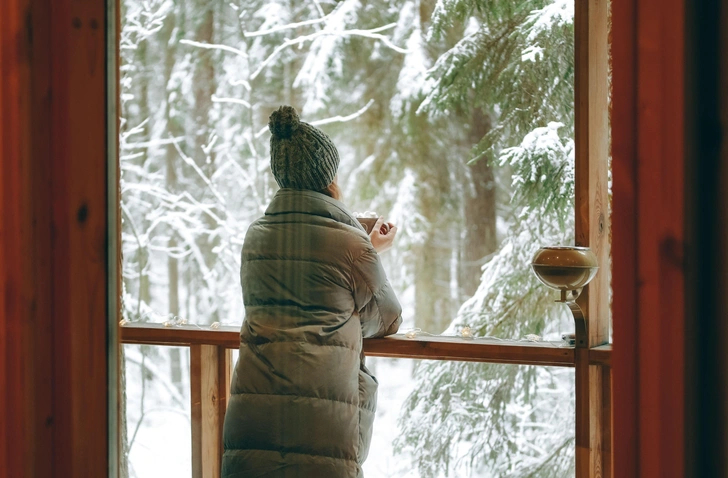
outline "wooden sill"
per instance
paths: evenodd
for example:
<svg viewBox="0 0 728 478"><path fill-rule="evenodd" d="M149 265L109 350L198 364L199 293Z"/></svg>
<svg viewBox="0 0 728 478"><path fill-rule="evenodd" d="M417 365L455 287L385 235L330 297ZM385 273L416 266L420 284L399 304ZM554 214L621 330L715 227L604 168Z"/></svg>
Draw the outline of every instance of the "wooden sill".
<svg viewBox="0 0 728 478"><path fill-rule="evenodd" d="M408 338L403 335L393 335L385 338L364 340L364 351L367 356L398 358L465 361L478 362L529 365L574 367L575 361L574 347L559 347L545 342L501 343L490 340L466 339L455 337L444 337L420 336L413 338ZM239 343L239 327L225 326L215 330L190 325L167 327L160 324L142 323L127 323L121 327L121 342L127 344L142 344L164 346L212 345L237 350ZM591 365L611 366L611 345L604 345L590 349L589 360Z"/></svg>

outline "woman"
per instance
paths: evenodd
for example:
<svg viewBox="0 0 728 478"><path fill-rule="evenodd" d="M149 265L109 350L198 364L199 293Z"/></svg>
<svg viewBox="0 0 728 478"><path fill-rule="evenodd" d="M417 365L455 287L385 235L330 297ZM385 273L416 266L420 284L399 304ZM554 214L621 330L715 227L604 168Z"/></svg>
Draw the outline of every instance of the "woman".
<svg viewBox="0 0 728 478"><path fill-rule="evenodd" d="M246 236L242 254L241 279L246 316L241 331L240 353L233 377L230 398L224 425L223 478L363 478L361 466L368 453L375 410L377 382L364 365L362 338L379 337L395 333L401 322L401 307L385 275L378 254L391 246L397 230L393 225L387 234L380 234L381 218L370 236L340 201L335 179L339 161L337 149L324 133L299 119L295 109L286 105L271 114L269 125L271 133L271 169L280 188L262 217L251 225Z"/></svg>

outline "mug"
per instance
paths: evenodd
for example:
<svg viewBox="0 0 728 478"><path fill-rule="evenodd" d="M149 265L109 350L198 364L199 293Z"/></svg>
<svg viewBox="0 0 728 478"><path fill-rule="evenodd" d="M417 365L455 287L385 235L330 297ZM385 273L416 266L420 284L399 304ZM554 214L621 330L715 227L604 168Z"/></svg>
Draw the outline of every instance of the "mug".
<svg viewBox="0 0 728 478"><path fill-rule="evenodd" d="M378 218L370 218L358 217L357 220L361 223L365 230L367 234L370 234L373 227L377 223ZM380 233L386 235L389 231L389 226L386 222L382 224L380 229Z"/></svg>

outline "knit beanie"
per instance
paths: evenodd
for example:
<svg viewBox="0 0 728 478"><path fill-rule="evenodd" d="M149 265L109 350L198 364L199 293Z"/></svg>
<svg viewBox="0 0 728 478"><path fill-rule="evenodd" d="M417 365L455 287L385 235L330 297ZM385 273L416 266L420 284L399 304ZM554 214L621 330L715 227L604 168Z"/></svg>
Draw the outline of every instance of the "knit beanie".
<svg viewBox="0 0 728 478"><path fill-rule="evenodd" d="M338 152L335 146L328 136L320 130L307 123L300 121L298 114L292 106L281 106L270 115L268 124L271 134L270 144L271 156L271 170L279 186L283 188L322 190L328 186L334 181L340 161Z"/></svg>

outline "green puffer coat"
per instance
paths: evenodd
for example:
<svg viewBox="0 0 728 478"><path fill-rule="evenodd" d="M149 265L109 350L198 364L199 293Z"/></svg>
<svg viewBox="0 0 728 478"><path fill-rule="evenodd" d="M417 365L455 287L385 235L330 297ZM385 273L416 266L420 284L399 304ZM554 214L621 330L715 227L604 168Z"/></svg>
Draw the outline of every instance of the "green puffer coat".
<svg viewBox="0 0 728 478"><path fill-rule="evenodd" d="M246 316L241 331L240 354L234 373L224 428L222 478L363 478L361 467L369 448L376 405L377 382L363 364L362 337L380 337L396 332L401 320L401 307L387 279L379 258L364 230L340 202L318 192L281 189L274 198L264 216L251 225L245 239L242 256L241 279Z"/></svg>

